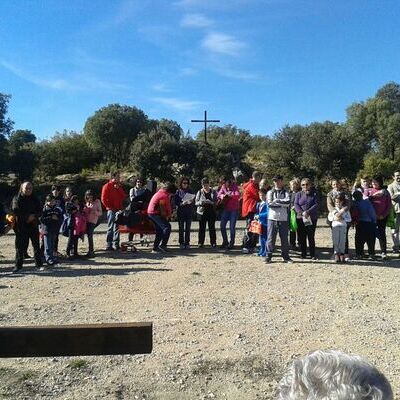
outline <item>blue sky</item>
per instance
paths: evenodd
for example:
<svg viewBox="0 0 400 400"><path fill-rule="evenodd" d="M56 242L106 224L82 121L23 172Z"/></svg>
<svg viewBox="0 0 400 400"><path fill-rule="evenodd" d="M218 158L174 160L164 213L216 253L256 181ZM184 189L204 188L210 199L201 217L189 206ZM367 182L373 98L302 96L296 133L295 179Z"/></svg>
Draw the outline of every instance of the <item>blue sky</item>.
<svg viewBox="0 0 400 400"><path fill-rule="evenodd" d="M9 113L17 129L30 129L40 138L49 138L56 132L64 129L81 131L87 118L98 109L111 103L134 105L140 108L151 118L166 118L178 121L184 130L195 134L202 126L191 123L190 119L201 119L206 108L210 119L221 119L221 124L233 124L254 134L272 134L286 124L329 120L344 121L346 107L352 103L373 96L379 87L392 80L400 83L400 2L396 0L197 0L155 1L137 0L2 0L0 4L0 92L12 94Z"/></svg>

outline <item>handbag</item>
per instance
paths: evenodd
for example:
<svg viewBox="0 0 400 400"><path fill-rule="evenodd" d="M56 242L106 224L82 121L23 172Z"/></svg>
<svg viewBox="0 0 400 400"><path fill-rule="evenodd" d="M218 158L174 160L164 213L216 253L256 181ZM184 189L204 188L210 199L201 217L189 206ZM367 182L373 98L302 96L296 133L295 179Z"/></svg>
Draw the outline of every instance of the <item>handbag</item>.
<svg viewBox="0 0 400 400"><path fill-rule="evenodd" d="M290 222L289 220L290 226L290 231L295 232L297 231L298 227L297 222L297 218L296 211L292 209L290 213Z"/></svg>
<svg viewBox="0 0 400 400"><path fill-rule="evenodd" d="M255 234L260 235L262 234L262 224L258 221L256 220L252 220L249 226L248 231Z"/></svg>

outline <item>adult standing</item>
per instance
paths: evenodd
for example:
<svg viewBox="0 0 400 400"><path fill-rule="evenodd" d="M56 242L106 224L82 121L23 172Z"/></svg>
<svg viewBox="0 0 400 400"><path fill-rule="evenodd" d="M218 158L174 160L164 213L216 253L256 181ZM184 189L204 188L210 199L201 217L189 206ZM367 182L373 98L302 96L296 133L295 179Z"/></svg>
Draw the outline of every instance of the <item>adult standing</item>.
<svg viewBox="0 0 400 400"><path fill-rule="evenodd" d="M312 260L316 260L315 251L315 233L318 216L318 197L317 192L310 179L304 178L301 182L301 191L296 193L294 205L297 216L298 233L299 245L300 243L301 257L303 259L307 257L307 239L308 241L310 256Z"/></svg>
<svg viewBox="0 0 400 400"><path fill-rule="evenodd" d="M284 187L283 182L283 178L280 174L273 177L274 186L267 194L267 201L269 209L267 232L268 237L267 242L267 255L265 259L265 263L271 263L273 252L275 249L275 244L278 231L281 243L281 252L284 262L291 263L293 262L289 255L289 249L288 234L289 230L288 211L290 204L290 199L289 192Z"/></svg>
<svg viewBox="0 0 400 400"><path fill-rule="evenodd" d="M345 190L342 183L339 179L333 179L331 182L331 186L332 190L327 194L327 208L329 213L335 211L335 200L337 196L343 195L345 199L345 207L339 212L335 214L337 219L339 219L345 213L350 210L352 204L352 200L351 193ZM348 234L351 224L352 223L348 223L347 225L345 247L345 252L344 257L346 262L349 261L349 247Z"/></svg>
<svg viewBox="0 0 400 400"><path fill-rule="evenodd" d="M16 273L22 269L24 257L30 239L34 252L34 258L36 267L42 271L43 267L39 241L39 229L38 231L39 218L41 214L41 208L39 200L33 192L33 186L31 182L24 182L20 187L19 193L12 199L11 209L16 218L15 231L16 260L13 272Z"/></svg>
<svg viewBox="0 0 400 400"><path fill-rule="evenodd" d="M215 230L216 212L217 192L213 189L210 186L208 178L203 178L201 182L203 187L197 192L195 200L195 204L197 207L197 212L199 219L198 247L201 248L204 246L206 226L208 224L210 243L212 247L216 247L216 228Z"/></svg>
<svg viewBox="0 0 400 400"><path fill-rule="evenodd" d="M395 215L395 227L392 231L393 248L393 252L399 253L400 249L399 231L400 225L400 171L395 171L393 175L393 182L388 185L388 190L391 197L392 205L394 209Z"/></svg>
<svg viewBox="0 0 400 400"><path fill-rule="evenodd" d="M237 186L231 178L224 178L222 185L219 191L217 196L220 203L223 208L220 224L221 233L223 240L221 247L223 249L227 249L229 250L234 248L235 241L236 227L236 223L238 215L240 194ZM228 241L226 226L229 221L230 235L230 240Z"/></svg>
<svg viewBox="0 0 400 400"><path fill-rule="evenodd" d="M175 194L175 205L177 209L177 216L179 231L179 243L181 249L190 249L190 241L191 225L192 221L195 197L190 187L190 180L186 177L182 177L179 182L179 187Z"/></svg>
<svg viewBox="0 0 400 400"><path fill-rule="evenodd" d="M118 211L122 210L123 206L123 201L125 200L126 196L125 192L121 184L120 174L118 171L111 173L111 179L102 188L101 197L101 201L106 209L107 211L107 238L106 236L107 245L106 250L108 251L119 250L120 235L115 220L115 216Z"/></svg>
<svg viewBox="0 0 400 400"><path fill-rule="evenodd" d="M377 227L377 235L379 240L381 252L381 256L382 260L388 259L387 258L386 222L389 215L392 204L390 195L388 191L383 188L383 181L382 177L377 176L372 179L372 188L365 191L365 196L367 196L371 202L374 208L376 213Z"/></svg>
<svg viewBox="0 0 400 400"><path fill-rule="evenodd" d="M258 239L258 235L248 231L249 226L254 218L256 211L256 206L260 199L259 196L259 184L262 177L261 173L257 171L254 171L250 180L243 185L242 217L246 219L246 224L245 233L243 239L243 247L242 251L245 255L253 252L256 245Z"/></svg>
<svg viewBox="0 0 400 400"><path fill-rule="evenodd" d="M171 197L176 191L176 186L171 183L167 183L153 195L147 209L148 217L155 225L156 232L152 253L168 252L167 246L171 231L171 225L169 221L172 214Z"/></svg>

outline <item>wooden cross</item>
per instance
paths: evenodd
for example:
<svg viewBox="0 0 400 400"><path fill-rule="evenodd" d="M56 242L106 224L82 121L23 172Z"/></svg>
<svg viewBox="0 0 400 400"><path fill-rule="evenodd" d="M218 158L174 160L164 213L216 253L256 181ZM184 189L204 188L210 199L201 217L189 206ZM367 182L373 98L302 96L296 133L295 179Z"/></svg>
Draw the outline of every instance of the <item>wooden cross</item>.
<svg viewBox="0 0 400 400"><path fill-rule="evenodd" d="M73 325L0 327L0 358L17 357L44 357L67 356L106 355L129 354L149 354L152 350L152 323L138 323L98 324Z"/></svg>
<svg viewBox="0 0 400 400"><path fill-rule="evenodd" d="M202 120L191 120L191 122L203 122L204 124L204 132L205 142L207 145L207 123L210 122L220 122L220 120L207 120L207 111L204 111L204 119Z"/></svg>

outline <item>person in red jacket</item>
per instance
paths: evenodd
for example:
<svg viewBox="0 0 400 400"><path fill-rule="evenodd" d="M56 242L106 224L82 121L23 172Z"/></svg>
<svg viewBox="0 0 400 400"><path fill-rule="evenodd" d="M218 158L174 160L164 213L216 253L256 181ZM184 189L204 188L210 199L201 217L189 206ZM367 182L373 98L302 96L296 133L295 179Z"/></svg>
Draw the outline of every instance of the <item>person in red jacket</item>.
<svg viewBox="0 0 400 400"><path fill-rule="evenodd" d="M109 251L117 250L121 247L119 246L120 238L118 228L115 222L115 218L116 212L123 209L123 202L127 196L121 184L119 172L113 172L111 175L111 180L105 184L102 188L101 197L101 201L106 209L107 211L107 245L106 250Z"/></svg>
<svg viewBox="0 0 400 400"><path fill-rule="evenodd" d="M253 252L255 247L258 240L258 235L250 232L249 233L248 229L253 219L256 212L256 206L259 199L259 184L262 177L261 173L255 170L252 174L252 178L247 182L243 186L242 213L242 217L246 218L246 224L245 233L243 239L243 247L242 251L245 255Z"/></svg>

